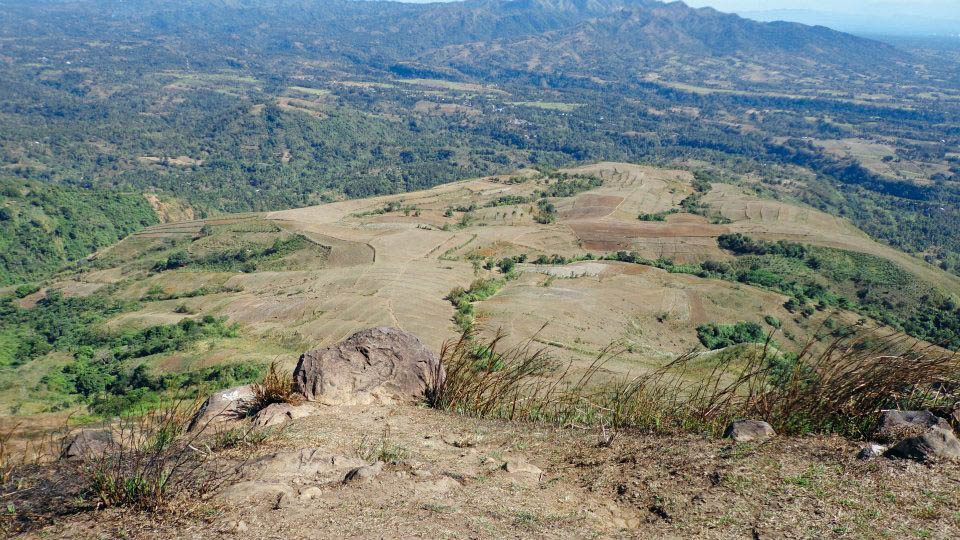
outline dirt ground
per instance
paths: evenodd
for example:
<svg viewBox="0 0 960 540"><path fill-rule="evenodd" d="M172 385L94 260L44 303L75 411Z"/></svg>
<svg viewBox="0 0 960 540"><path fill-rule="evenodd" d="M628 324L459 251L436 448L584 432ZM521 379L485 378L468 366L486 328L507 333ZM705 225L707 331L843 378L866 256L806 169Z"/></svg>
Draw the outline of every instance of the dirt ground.
<svg viewBox="0 0 960 540"><path fill-rule="evenodd" d="M610 447L600 447L596 431L467 419L416 407L325 407L315 416L296 420L256 450L226 451L216 459L247 459L244 477L210 501L179 513L152 514L111 509L57 516L52 524L22 534L23 538L577 538L958 538L960 531L960 465L924 465L878 458L867 462L854 458L860 445L838 438L774 438L762 443L739 443L691 435L673 436L622 433ZM364 481L343 483L348 470L386 455L389 461L379 475Z"/></svg>

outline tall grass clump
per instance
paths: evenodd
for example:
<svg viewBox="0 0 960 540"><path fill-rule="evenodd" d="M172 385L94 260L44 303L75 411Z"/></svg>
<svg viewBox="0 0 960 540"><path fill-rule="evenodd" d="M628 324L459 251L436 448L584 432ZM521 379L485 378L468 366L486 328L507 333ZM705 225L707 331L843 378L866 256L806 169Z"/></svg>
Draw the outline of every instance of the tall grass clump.
<svg viewBox="0 0 960 540"><path fill-rule="evenodd" d="M465 332L459 339L443 345L441 363L447 373L430 393L430 405L460 414L618 430L631 429L652 432L692 432L719 435L731 421L746 418L765 420L782 434L835 433L857 438L869 435L881 410L896 408L929 408L957 403L960 386L960 361L957 354L930 346L921 347L901 338L873 334L839 337L815 350L812 344L796 354L778 352L769 338L766 343L739 346L722 352L690 352L657 369L634 377L611 377L604 374L603 364L617 352L609 347L575 378L570 365L563 366L550 356L545 348L534 346L535 338L511 347L503 346L505 336L500 332L480 344L474 332Z"/></svg>
<svg viewBox="0 0 960 540"><path fill-rule="evenodd" d="M254 396L245 406L243 412L244 416L252 416L270 405L285 403L296 405L302 403L303 397L296 389L292 374L288 371L282 369L276 360L270 364L267 372L261 381L251 385Z"/></svg>
<svg viewBox="0 0 960 540"><path fill-rule="evenodd" d="M140 416L122 418L112 427L113 442L103 451L85 457L78 463L76 472L82 480L89 498L93 498L99 507L124 507L153 512L171 509L177 503L206 499L239 474L239 468L225 461L213 459L211 452L203 450L198 442L204 429L186 436L185 429L197 406L179 401L171 406L148 412Z"/></svg>

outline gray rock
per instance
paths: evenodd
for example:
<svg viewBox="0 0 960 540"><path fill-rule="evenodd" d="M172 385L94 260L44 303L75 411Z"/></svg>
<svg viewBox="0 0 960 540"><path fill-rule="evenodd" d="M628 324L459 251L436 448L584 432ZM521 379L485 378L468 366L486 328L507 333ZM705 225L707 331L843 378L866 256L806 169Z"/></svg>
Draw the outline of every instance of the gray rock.
<svg viewBox="0 0 960 540"><path fill-rule="evenodd" d="M251 385L245 385L219 391L209 396L191 420L188 426L188 431L204 430L212 424L238 419L242 414L243 407L255 397Z"/></svg>
<svg viewBox="0 0 960 540"><path fill-rule="evenodd" d="M952 460L960 460L960 441L952 431L938 427L932 427L920 435L906 438L888 450L885 454L888 457L921 461Z"/></svg>
<svg viewBox="0 0 960 540"><path fill-rule="evenodd" d="M311 500L320 498L324 494L321 488L315 486L311 486L300 490L299 495L300 500Z"/></svg>
<svg viewBox="0 0 960 540"><path fill-rule="evenodd" d="M346 484L349 483L361 483L369 481L375 478L381 474L383 470L383 462L378 462L372 465L366 465L355 468L348 472L344 478L343 482Z"/></svg>
<svg viewBox="0 0 960 540"><path fill-rule="evenodd" d="M226 487L218 496L222 500L235 506L251 504L268 504L275 507L284 497L288 500L294 496L294 491L290 486L279 482L255 481L242 481Z"/></svg>
<svg viewBox="0 0 960 540"><path fill-rule="evenodd" d="M396 328L381 327L361 331L335 346L308 352L302 355L294 372L294 381L297 389L309 400L333 405L383 403L414 403L422 401L430 389L444 379L445 375L438 356L427 348L415 335Z"/></svg>
<svg viewBox="0 0 960 540"><path fill-rule="evenodd" d="M860 451L857 455L857 459L862 460L869 460L881 456L889 449L885 446L877 444L869 444L860 450Z"/></svg>
<svg viewBox="0 0 960 540"><path fill-rule="evenodd" d="M93 460L100 459L120 448L120 443L116 440L112 431L108 429L84 429L75 435L69 444L67 444L61 456L62 459L75 460Z"/></svg>
<svg viewBox="0 0 960 540"><path fill-rule="evenodd" d="M877 439L881 441L891 442L900 440L906 437L918 436L933 427L937 427L948 430L952 429L947 421L935 415L930 411L910 411L888 410L882 412L876 435Z"/></svg>
<svg viewBox="0 0 960 540"><path fill-rule="evenodd" d="M957 403L952 406L943 407L932 411L935 415L942 418L954 428L954 430L960 430L960 403Z"/></svg>
<svg viewBox="0 0 960 540"><path fill-rule="evenodd" d="M533 477L539 480L542 475L543 477L543 471L535 465L522 458L510 458L500 468L511 474L528 476Z"/></svg>
<svg viewBox="0 0 960 540"><path fill-rule="evenodd" d="M742 420L732 422L725 431L724 438L731 438L737 442L743 442L764 440L777 434L767 422L755 420Z"/></svg>
<svg viewBox="0 0 960 540"><path fill-rule="evenodd" d="M311 404L294 405L286 403L276 403L268 406L257 413L252 420L253 425L259 427L271 427L281 425L292 420L309 416L315 412L314 406Z"/></svg>
<svg viewBox="0 0 960 540"><path fill-rule="evenodd" d="M361 459L327 453L318 448L308 448L299 450L277 452L253 460L245 467L244 472L245 477L251 479L260 479L281 480L293 482L321 482L342 479L345 472L365 464Z"/></svg>

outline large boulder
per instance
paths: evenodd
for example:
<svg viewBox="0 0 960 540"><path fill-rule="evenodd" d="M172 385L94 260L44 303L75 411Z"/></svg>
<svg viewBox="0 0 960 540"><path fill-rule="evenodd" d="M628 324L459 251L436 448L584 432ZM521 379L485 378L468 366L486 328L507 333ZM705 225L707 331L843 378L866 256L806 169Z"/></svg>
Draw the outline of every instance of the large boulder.
<svg viewBox="0 0 960 540"><path fill-rule="evenodd" d="M906 438L885 452L887 457L925 461L948 460L960 460L960 441L951 430L933 426L920 435Z"/></svg>
<svg viewBox="0 0 960 540"><path fill-rule="evenodd" d="M951 427L947 421L926 410L917 411L885 410L881 414L876 436L878 440L892 442L900 440L906 437L912 437L924 434L929 428L938 427L950 431Z"/></svg>
<svg viewBox="0 0 960 540"><path fill-rule="evenodd" d="M113 432L109 429L85 429L77 433L64 448L60 458L71 460L98 460L117 451L121 447Z"/></svg>
<svg viewBox="0 0 960 540"><path fill-rule="evenodd" d="M210 395L191 420L187 431L205 430L208 426L221 422L238 419L243 415L245 407L253 400L255 396L251 384L222 390Z"/></svg>
<svg viewBox="0 0 960 540"><path fill-rule="evenodd" d="M430 388L441 382L445 376L439 357L425 346L415 335L396 328L381 327L361 331L335 346L308 352L302 355L294 372L294 382L297 389L308 400L332 405L381 403L415 403L423 400Z"/></svg>
<svg viewBox="0 0 960 540"><path fill-rule="evenodd" d="M732 422L725 431L724 437L733 439L737 442L741 442L758 441L766 439L775 435L775 431L767 422L755 420L742 420Z"/></svg>

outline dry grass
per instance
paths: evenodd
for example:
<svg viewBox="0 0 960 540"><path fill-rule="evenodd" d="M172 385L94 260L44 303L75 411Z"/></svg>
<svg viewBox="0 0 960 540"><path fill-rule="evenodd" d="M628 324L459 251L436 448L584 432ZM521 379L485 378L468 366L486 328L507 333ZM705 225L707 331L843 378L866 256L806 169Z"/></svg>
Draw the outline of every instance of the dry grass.
<svg viewBox="0 0 960 540"><path fill-rule="evenodd" d="M212 458L212 454L197 448L203 429L184 437L185 428L196 409L196 404L178 400L173 406L149 412L141 416L121 419L114 429L114 441L101 454L85 457L76 467L76 474L81 480L89 497L95 499L97 507L124 507L153 512L168 510L188 501L202 501L235 478L239 471L239 467Z"/></svg>
<svg viewBox="0 0 960 540"><path fill-rule="evenodd" d="M246 416L252 416L272 404L287 403L298 406L303 400L302 395L296 391L294 381L291 373L282 369L276 360L270 364L267 374L261 382L252 384L254 397L245 407L242 413Z"/></svg>
<svg viewBox="0 0 960 540"><path fill-rule="evenodd" d="M771 344L740 348L736 353L707 357L688 352L660 369L646 375L607 382L595 381L605 361L615 355L613 350L604 350L579 380L568 380L569 367L563 371L544 349L532 347L533 339L501 352L502 332L481 345L470 332L443 347L441 358L447 376L431 393L430 405L465 415L546 422L601 430L600 445L610 444L620 429L670 433L693 432L719 435L732 420L747 418L766 420L782 434L835 433L856 438L867 437L873 430L880 411L893 408L922 409L957 403L960 384L960 357L933 347L920 348L890 336L867 335L837 338L818 354L809 345L794 360L773 349ZM706 374L703 370L704 358L715 363Z"/></svg>

